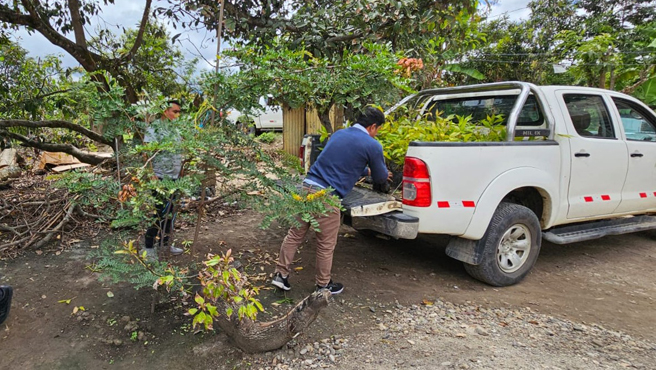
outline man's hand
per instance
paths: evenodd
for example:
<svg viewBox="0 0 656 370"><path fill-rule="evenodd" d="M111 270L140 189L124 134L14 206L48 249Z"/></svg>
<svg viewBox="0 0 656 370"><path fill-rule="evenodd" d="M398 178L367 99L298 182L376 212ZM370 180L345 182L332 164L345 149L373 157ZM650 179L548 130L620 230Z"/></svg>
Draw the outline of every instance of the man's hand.
<svg viewBox="0 0 656 370"><path fill-rule="evenodd" d="M390 181L392 181L393 177L393 173L390 171L388 171L388 176L387 180Z"/></svg>

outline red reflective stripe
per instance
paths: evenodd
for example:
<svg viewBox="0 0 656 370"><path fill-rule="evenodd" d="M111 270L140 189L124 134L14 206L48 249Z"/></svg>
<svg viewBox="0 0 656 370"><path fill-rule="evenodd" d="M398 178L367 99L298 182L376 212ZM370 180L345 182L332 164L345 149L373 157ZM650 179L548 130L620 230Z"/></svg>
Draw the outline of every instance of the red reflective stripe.
<svg viewBox="0 0 656 370"><path fill-rule="evenodd" d="M437 204L439 208L449 208L450 206L448 201L438 201Z"/></svg>
<svg viewBox="0 0 656 370"><path fill-rule="evenodd" d="M602 200L607 201L611 200L610 196L608 195L603 195L601 196Z"/></svg>
<svg viewBox="0 0 656 370"><path fill-rule="evenodd" d="M640 197L643 198L647 198L647 193L640 193Z"/></svg>
<svg viewBox="0 0 656 370"><path fill-rule="evenodd" d="M462 202L463 206L464 207L475 207L475 202L473 201L464 201Z"/></svg>
<svg viewBox="0 0 656 370"><path fill-rule="evenodd" d="M585 196L587 197L584 197L585 202L593 202L593 197L589 196Z"/></svg>

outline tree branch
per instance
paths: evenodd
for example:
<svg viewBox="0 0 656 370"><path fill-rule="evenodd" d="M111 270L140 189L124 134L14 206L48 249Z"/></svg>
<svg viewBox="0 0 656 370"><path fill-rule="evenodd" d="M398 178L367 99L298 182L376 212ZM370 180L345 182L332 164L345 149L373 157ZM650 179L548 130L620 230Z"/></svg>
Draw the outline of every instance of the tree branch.
<svg viewBox="0 0 656 370"><path fill-rule="evenodd" d="M121 59L126 60L131 60L134 56L141 45L143 41L143 37L146 27L147 27L150 14L150 10L152 2L152 0L147 0L145 6L144 10L140 24L138 33L134 43L132 47L128 53L124 55Z"/></svg>
<svg viewBox="0 0 656 370"><path fill-rule="evenodd" d="M620 92L627 94L632 94L640 85L648 80L651 76L649 73L645 73L648 71L652 68L656 66L656 65L651 65L648 67L643 69L641 73L640 72L640 77L638 81L632 85L626 87Z"/></svg>
<svg viewBox="0 0 656 370"><path fill-rule="evenodd" d="M112 140L107 139L101 135L84 127L67 121L59 120L33 121L13 119L6 120L0 120L0 128L18 127L37 128L65 128L79 133L97 142L112 146L113 144Z"/></svg>
<svg viewBox="0 0 656 370"><path fill-rule="evenodd" d="M22 135L2 130L0 130L0 134L13 139L21 141L24 145L47 151L56 152L61 152L69 154L80 160L82 162L94 165L98 165L108 158L82 151L76 147L70 144L60 144L40 142L30 139Z"/></svg>
<svg viewBox="0 0 656 370"><path fill-rule="evenodd" d="M86 47L82 47L60 34L46 21L40 17L35 5L29 0L21 0L22 4L29 14L21 14L6 5L0 5L0 21L6 22L12 24L30 27L36 30L52 43L60 47L70 54L88 71L96 71L96 61L104 59L101 55L90 52Z"/></svg>
<svg viewBox="0 0 656 370"><path fill-rule="evenodd" d="M87 49L87 45L83 26L81 17L79 4L78 0L68 0L69 9L71 14L71 19L75 37L76 44L83 48Z"/></svg>

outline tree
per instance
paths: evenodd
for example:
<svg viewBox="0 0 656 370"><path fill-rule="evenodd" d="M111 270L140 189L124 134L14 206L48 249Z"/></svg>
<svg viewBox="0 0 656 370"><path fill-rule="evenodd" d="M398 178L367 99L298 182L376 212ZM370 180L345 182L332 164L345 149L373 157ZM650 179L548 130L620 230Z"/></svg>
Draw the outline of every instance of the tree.
<svg viewBox="0 0 656 370"><path fill-rule="evenodd" d="M124 66L132 63L138 50L142 45L144 34L148 23L152 0L146 0L143 13L136 36L130 46L123 45L124 52L115 57L108 57L99 50L93 48L84 26L89 24L91 17L102 12L101 4L113 4L114 0L67 0L41 1L23 0L11 2L4 0L0 4L0 22L4 23L4 28L8 27L12 29L24 28L40 33L51 43L60 47L69 54L89 73L101 71L107 71L122 82L128 82L120 72ZM125 89L127 102L136 103L138 93L127 83ZM95 73L96 81L106 88L105 80ZM70 40L67 36L72 34L74 41ZM125 41L131 40L127 37ZM99 37L103 36L102 31Z"/></svg>
<svg viewBox="0 0 656 370"><path fill-rule="evenodd" d="M256 45L268 45L276 36L285 35L293 45L302 47L315 55L331 57L342 52L343 48L349 48L373 41L390 42L394 48L402 47L421 34L432 33L438 30L445 32L451 27L455 18L463 10L473 15L478 5L478 1L464 0L445 2L425 0L412 0L401 2L394 0L369 1L365 0L332 1L328 0L306 1L302 0L225 0L224 4L225 8L225 28L226 36L234 40ZM169 0L171 6L156 8L155 13L166 15L178 22L184 27L194 27L203 26L209 30L217 30L218 1L210 0L176 1ZM183 23L183 17L191 17L191 22Z"/></svg>
<svg viewBox="0 0 656 370"><path fill-rule="evenodd" d="M377 44L364 44L361 52L351 52L346 50L337 58L331 58L316 56L304 49L294 48L283 38L276 38L271 47L262 50L254 46L247 46L228 52L230 56L236 58L241 64L240 70L235 73L215 76L209 75L206 81L206 89L210 90L216 83L222 87L219 92L218 100L238 109L246 109L256 105L258 97L268 93L276 100L293 108L309 105L317 109L322 125L329 133L333 131L329 114L333 106L348 106L353 109L359 109L369 103L382 104L398 101L400 91L411 92L409 76L402 72L396 62L403 56L392 54L390 46Z"/></svg>
<svg viewBox="0 0 656 370"><path fill-rule="evenodd" d="M157 91L166 96L178 96L186 93L187 87L193 74L197 59L186 60L180 49L171 42L172 38L163 24L153 18L146 24L141 45L135 53L131 62L123 64L117 66L118 75L116 76L122 86L128 86L130 90L140 93L144 91ZM100 35L89 40L91 46L108 59L117 59L130 51L127 50L135 44L139 35L139 31L134 29L128 29L119 37L106 30L101 30Z"/></svg>
<svg viewBox="0 0 656 370"><path fill-rule="evenodd" d="M520 21L510 21L506 16L482 23L480 32L486 36L485 45L474 51L467 53L467 60L463 65L479 71L485 76L484 81L489 82L516 80L525 81L541 84L568 84L571 79L553 73L552 64L561 62L555 53L556 41L555 37L561 31L577 29L578 25L575 6L571 0L533 0L528 5L532 12L528 20ZM468 83L462 76L452 76L456 83Z"/></svg>
<svg viewBox="0 0 656 370"><path fill-rule="evenodd" d="M131 62L114 65L115 78L109 73L101 70L84 74L75 81L70 76L76 70L63 70L57 57L50 56L40 61L27 57L25 51L13 44L2 46L8 55L0 64L8 77L0 87L5 107L0 115L0 129L4 130L4 136L20 141L25 145L49 151L61 151L72 155L84 162L94 164L101 162L105 158L81 150L90 141L115 147L115 138L127 131L136 131L130 116L124 113L131 104L125 99L133 94L149 91L168 96L188 96L189 85L180 83L181 78L190 79L196 60L186 61L178 47L171 44L163 26L153 21L147 23L145 35L140 35L140 31L127 29L123 36L117 37L105 30L96 37L90 38L86 44L91 49L97 50L104 60L118 60L131 50L139 37L141 46L136 50ZM43 128L56 129L50 134L44 134ZM25 129L31 130L31 135L25 135ZM84 136L86 140L76 138L78 134ZM75 132L75 135L65 134L64 131ZM11 132L5 130L9 128L16 128Z"/></svg>

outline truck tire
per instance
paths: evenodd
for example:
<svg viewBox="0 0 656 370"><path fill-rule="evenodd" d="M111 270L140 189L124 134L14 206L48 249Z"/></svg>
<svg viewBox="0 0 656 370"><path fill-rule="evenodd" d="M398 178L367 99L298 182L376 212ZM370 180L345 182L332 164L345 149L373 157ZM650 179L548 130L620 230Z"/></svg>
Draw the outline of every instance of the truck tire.
<svg viewBox="0 0 656 370"><path fill-rule="evenodd" d="M503 202L498 207L495 212L484 236L478 243L483 255L480 265L463 264L466 270L473 278L498 287L513 285L521 281L529 272L537 260L541 246L541 230L538 218L533 211L521 205Z"/></svg>

